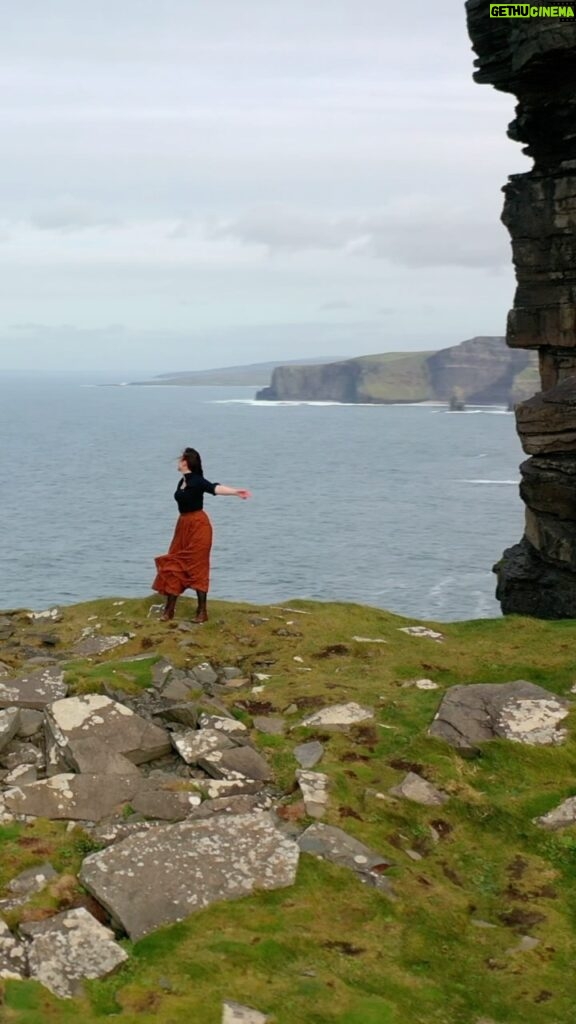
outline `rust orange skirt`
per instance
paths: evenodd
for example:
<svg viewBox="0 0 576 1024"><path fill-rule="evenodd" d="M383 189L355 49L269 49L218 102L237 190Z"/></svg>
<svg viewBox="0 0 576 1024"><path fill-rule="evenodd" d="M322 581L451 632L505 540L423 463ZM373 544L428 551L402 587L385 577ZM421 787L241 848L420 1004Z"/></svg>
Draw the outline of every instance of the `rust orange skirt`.
<svg viewBox="0 0 576 1024"><path fill-rule="evenodd" d="M180 515L177 521L175 531L168 553L155 558L157 574L151 588L163 594L180 595L188 588L207 592L209 590L210 554L212 542L212 525L206 513L202 510Z"/></svg>

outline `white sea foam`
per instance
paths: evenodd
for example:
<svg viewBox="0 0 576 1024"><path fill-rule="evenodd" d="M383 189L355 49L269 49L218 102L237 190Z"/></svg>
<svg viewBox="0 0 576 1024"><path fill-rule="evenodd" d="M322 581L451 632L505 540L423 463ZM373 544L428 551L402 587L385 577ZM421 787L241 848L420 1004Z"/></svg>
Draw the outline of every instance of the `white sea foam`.
<svg viewBox="0 0 576 1024"><path fill-rule="evenodd" d="M502 480L486 479L463 479L456 482L472 484L478 484L482 485L487 484L514 485L518 485L520 481L517 479L506 479Z"/></svg>

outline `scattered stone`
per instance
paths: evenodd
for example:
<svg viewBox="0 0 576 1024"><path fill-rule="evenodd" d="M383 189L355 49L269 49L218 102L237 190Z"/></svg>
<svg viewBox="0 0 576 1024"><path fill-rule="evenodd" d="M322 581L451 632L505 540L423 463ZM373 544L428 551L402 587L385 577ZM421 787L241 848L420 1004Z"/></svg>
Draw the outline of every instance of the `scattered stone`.
<svg viewBox="0 0 576 1024"><path fill-rule="evenodd" d="M445 740L451 745L462 751L475 752L477 744L497 738L504 738L531 745L558 745L566 740L567 730L559 728L559 724L568 714L568 703L554 694L534 684L521 680L503 684L476 684L453 686L445 693L439 709L429 730L429 734Z"/></svg>
<svg viewBox="0 0 576 1024"><path fill-rule="evenodd" d="M166 699L178 702L184 702L193 696L202 692L202 688L194 681L189 679L177 678L170 676L161 691L162 697Z"/></svg>
<svg viewBox="0 0 576 1024"><path fill-rule="evenodd" d="M298 846L279 832L268 815L259 813L226 817L222 814L207 820L191 821L156 828L145 834L134 836L86 858L80 871L80 881L121 925L132 939L136 940L162 926L177 921L213 903L236 898L258 891L281 888L294 884L298 858ZM159 876L158 864L163 870Z"/></svg>
<svg viewBox="0 0 576 1024"><path fill-rule="evenodd" d="M436 806L443 805L449 798L447 794L443 793L427 781L417 774L413 772L409 772L405 777L400 784L389 789L388 791L392 796L401 797L426 806Z"/></svg>
<svg viewBox="0 0 576 1024"><path fill-rule="evenodd" d="M42 890L48 882L57 877L57 873L49 862L42 864L24 871L10 881L7 886L9 892L19 895L24 895L29 896Z"/></svg>
<svg viewBox="0 0 576 1024"><path fill-rule="evenodd" d="M475 927L483 929L494 929L497 927L496 925L481 919L471 919L470 924Z"/></svg>
<svg viewBox="0 0 576 1024"><path fill-rule="evenodd" d="M444 639L444 635L439 632L430 629L426 627L415 625L417 626L401 627L400 626L399 631L411 635L419 637L427 637L433 639L437 642L442 642Z"/></svg>
<svg viewBox="0 0 576 1024"><path fill-rule="evenodd" d="M124 645L134 638L132 634L128 635L97 636L87 636L76 643L73 648L75 654L82 657L90 657L99 655Z"/></svg>
<svg viewBox="0 0 576 1024"><path fill-rule="evenodd" d="M266 716L257 716L253 718L253 725L256 730L267 735L280 736L284 735L286 728L286 722L282 717Z"/></svg>
<svg viewBox="0 0 576 1024"><path fill-rule="evenodd" d="M366 882L377 888L387 891L391 890L390 882L381 873L392 865L389 861L339 828L318 823L307 828L299 839L300 850L352 870Z"/></svg>
<svg viewBox="0 0 576 1024"><path fill-rule="evenodd" d="M45 759L43 753L38 747L31 743L23 743L17 740L12 740L0 754L0 765L9 770L16 768L23 764L33 765L40 770L44 769L45 765Z"/></svg>
<svg viewBox="0 0 576 1024"><path fill-rule="evenodd" d="M203 757L217 750L222 750L234 747L234 743L228 735L219 730L206 728L199 730L189 730L185 732L173 732L170 737L173 746L187 764L196 764Z"/></svg>
<svg viewBox="0 0 576 1024"><path fill-rule="evenodd" d="M162 658L154 664L151 670L151 677L152 685L160 689L167 681L169 677L174 671L174 667L170 661L166 658Z"/></svg>
<svg viewBox="0 0 576 1024"><path fill-rule="evenodd" d="M229 681L242 677L243 673L241 669L235 666L226 666L221 669L220 675L224 680Z"/></svg>
<svg viewBox="0 0 576 1024"><path fill-rule="evenodd" d="M156 716L161 719L168 722L175 722L181 725L187 726L192 729L196 729L198 713L196 705L188 701L173 704L161 709L156 712Z"/></svg>
<svg viewBox="0 0 576 1024"><path fill-rule="evenodd" d="M230 778L229 773L237 773L241 778L256 780L267 781L272 778L271 768L263 757L249 746L243 746L225 750L215 750L198 760L199 765L215 779ZM234 774L232 778L238 777Z"/></svg>
<svg viewBox="0 0 576 1024"><path fill-rule="evenodd" d="M194 779L194 784L204 795L210 799L226 798L236 796L255 794L260 794L262 787L262 782L259 780L243 779Z"/></svg>
<svg viewBox="0 0 576 1024"><path fill-rule="evenodd" d="M329 729L346 729L348 726L373 719L374 715L373 711L354 702L335 705L323 708L306 717L301 723L302 726L311 727L316 726Z"/></svg>
<svg viewBox="0 0 576 1024"><path fill-rule="evenodd" d="M544 815L533 819L534 823L544 828L553 831L576 824L576 797L570 797L565 800L556 807L548 812Z"/></svg>
<svg viewBox="0 0 576 1024"><path fill-rule="evenodd" d="M287 607L279 607L274 610L287 612L290 614L311 615L312 613L304 610Z"/></svg>
<svg viewBox="0 0 576 1024"><path fill-rule="evenodd" d="M30 976L40 982L54 994L62 998L71 998L79 993L81 980L104 977L113 972L117 967L128 959L128 955L114 940L113 933L102 925L84 908L80 907L57 915L38 925L29 953Z"/></svg>
<svg viewBox="0 0 576 1024"><path fill-rule="evenodd" d="M329 780L326 774L313 772L305 770L296 770L296 778L303 797L306 812L308 816L316 818L322 818L326 812L328 803L328 788Z"/></svg>
<svg viewBox="0 0 576 1024"><path fill-rule="evenodd" d="M136 714L125 706L101 694L87 694L57 701L50 705L46 714L47 729L65 761L76 770L80 770L79 759L87 760L96 743L100 743L103 749L109 752L123 755L135 765L150 761L170 752L171 746L168 732Z"/></svg>
<svg viewBox="0 0 576 1024"><path fill-rule="evenodd" d="M32 611L28 613L28 618L33 621L49 619L54 622L61 621L62 617L59 608L55 607L53 608L37 612Z"/></svg>
<svg viewBox="0 0 576 1024"><path fill-rule="evenodd" d="M0 678L5 678L11 674L11 670L9 666L4 662L0 661Z"/></svg>
<svg viewBox="0 0 576 1024"><path fill-rule="evenodd" d="M414 861L420 861L424 858L421 856L423 855L412 849L405 849L404 853L405 852L408 857Z"/></svg>
<svg viewBox="0 0 576 1024"><path fill-rule="evenodd" d="M218 716L202 712L199 717L198 724L201 729L215 729L231 734L241 732L247 733L247 728L242 722L230 717Z"/></svg>
<svg viewBox="0 0 576 1024"><path fill-rule="evenodd" d="M38 771L35 765L27 764L22 764L8 772L3 781L4 785L9 788L12 787L26 785L31 783L37 781Z"/></svg>
<svg viewBox="0 0 576 1024"><path fill-rule="evenodd" d="M13 935L5 922L0 918L0 979L23 979L27 973L27 961L26 950L23 944L18 941Z"/></svg>
<svg viewBox="0 0 576 1024"><path fill-rule="evenodd" d="M20 712L18 708L14 707L9 707L4 710L0 710L0 751L6 747L18 732L20 721Z"/></svg>
<svg viewBox="0 0 576 1024"><path fill-rule="evenodd" d="M97 843L103 847L108 846L137 834L148 831L162 823L155 821L128 821L116 818L105 822L101 822L89 828L90 834ZM83 827L88 830L88 825Z"/></svg>
<svg viewBox="0 0 576 1024"><path fill-rule="evenodd" d="M195 679L204 686L209 686L218 682L218 675L209 663L205 662L196 666L192 669L192 673Z"/></svg>
<svg viewBox="0 0 576 1024"><path fill-rule="evenodd" d="M49 666L24 675L0 683L0 708L6 708L12 706L41 710L54 701L66 696L68 688L63 682L64 674L62 669L56 666Z"/></svg>
<svg viewBox="0 0 576 1024"><path fill-rule="evenodd" d="M134 810L148 818L153 818L165 821L181 821L188 817L193 809L199 806L202 801L200 796L197 792L185 791L175 791L164 788L155 788L151 786L142 786L131 799L130 803Z"/></svg>
<svg viewBox="0 0 576 1024"><path fill-rule="evenodd" d="M44 716L42 712L37 710L22 708L19 714L19 723L17 735L20 739L27 739L37 735L41 731L44 720Z"/></svg>
<svg viewBox="0 0 576 1024"><path fill-rule="evenodd" d="M256 672L252 674L252 682L264 682L270 679L272 677L268 674Z"/></svg>
<svg viewBox="0 0 576 1024"><path fill-rule="evenodd" d="M154 604L150 606L148 611L147 618L159 618L162 613L164 608L164 604Z"/></svg>
<svg viewBox="0 0 576 1024"><path fill-rule="evenodd" d="M415 681L415 685L417 689L424 690L433 690L438 689L439 684L429 679L420 679Z"/></svg>
<svg viewBox="0 0 576 1024"><path fill-rule="evenodd" d="M131 776L127 777L112 775L78 775L67 773L9 790L4 793L5 806L9 813L39 816L55 820L98 821L112 814L132 799L138 789L139 779Z"/></svg>
<svg viewBox="0 0 576 1024"><path fill-rule="evenodd" d="M268 1016L252 1008L244 1006L232 1001L224 1001L222 1008L223 1012L221 1024L266 1024L269 1020Z"/></svg>
<svg viewBox="0 0 576 1024"><path fill-rule="evenodd" d="M351 640L361 643L368 643L385 644L389 642L385 639L379 638L371 638L354 635Z"/></svg>
<svg viewBox="0 0 576 1024"><path fill-rule="evenodd" d="M199 807L193 809L189 815L189 820L197 820L220 814L237 815L270 810L272 806L272 800L266 794L257 794L251 795L247 794L239 796L223 797L204 800Z"/></svg>
<svg viewBox="0 0 576 1024"><path fill-rule="evenodd" d="M324 746L318 741L312 741L296 746L294 750L294 756L302 769L312 769L321 759L324 752Z"/></svg>

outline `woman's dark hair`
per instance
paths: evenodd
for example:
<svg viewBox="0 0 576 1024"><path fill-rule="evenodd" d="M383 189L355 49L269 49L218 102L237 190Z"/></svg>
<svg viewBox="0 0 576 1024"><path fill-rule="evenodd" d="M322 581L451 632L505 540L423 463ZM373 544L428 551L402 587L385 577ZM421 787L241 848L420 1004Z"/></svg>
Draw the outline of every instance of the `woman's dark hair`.
<svg viewBox="0 0 576 1024"><path fill-rule="evenodd" d="M187 446L183 452L181 458L187 463L189 471L196 474L203 475L202 461L199 452L193 448Z"/></svg>

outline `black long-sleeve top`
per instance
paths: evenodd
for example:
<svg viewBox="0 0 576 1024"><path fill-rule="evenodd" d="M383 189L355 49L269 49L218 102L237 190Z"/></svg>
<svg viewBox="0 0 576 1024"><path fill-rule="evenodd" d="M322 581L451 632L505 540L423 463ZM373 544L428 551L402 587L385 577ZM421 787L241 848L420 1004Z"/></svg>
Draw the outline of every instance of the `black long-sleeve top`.
<svg viewBox="0 0 576 1024"><path fill-rule="evenodd" d="M177 502L180 514L197 511L203 509L203 497L205 493L215 494L215 490L218 484L209 481L199 474L187 473L180 481L174 497Z"/></svg>

